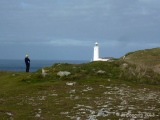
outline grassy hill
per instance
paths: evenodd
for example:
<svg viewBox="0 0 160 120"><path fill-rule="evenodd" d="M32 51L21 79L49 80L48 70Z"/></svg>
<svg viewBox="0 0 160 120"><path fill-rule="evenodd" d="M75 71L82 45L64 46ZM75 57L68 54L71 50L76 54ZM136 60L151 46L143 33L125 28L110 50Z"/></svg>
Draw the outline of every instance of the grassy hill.
<svg viewBox="0 0 160 120"><path fill-rule="evenodd" d="M160 119L160 86L160 75L156 66L160 65L159 57L160 49L158 48L147 50L142 50L126 54L125 60L123 58L111 60L106 62L93 62L81 64L56 63L49 67L42 68L46 71L46 75L42 75L42 70L40 69L37 71L32 73L16 72L10 72L0 71L0 119L4 120L8 119L9 120L42 120L40 119L49 120L54 120L52 119L61 120L95 120L118 119L132 119L130 118L139 119Z"/></svg>
<svg viewBox="0 0 160 120"><path fill-rule="evenodd" d="M142 66L148 67L152 69L156 72L160 73L160 48L152 48L154 49L149 49L141 50L133 52L127 53L125 56L125 60L132 63L141 65Z"/></svg>

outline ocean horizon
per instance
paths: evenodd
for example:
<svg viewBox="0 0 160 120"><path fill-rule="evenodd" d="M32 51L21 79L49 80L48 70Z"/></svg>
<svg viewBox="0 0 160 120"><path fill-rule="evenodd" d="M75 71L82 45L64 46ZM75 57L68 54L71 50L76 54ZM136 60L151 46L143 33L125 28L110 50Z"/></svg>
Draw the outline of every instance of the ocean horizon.
<svg viewBox="0 0 160 120"><path fill-rule="evenodd" d="M80 64L89 62L91 61L83 60L31 60L30 67L30 72L34 72L44 67L51 66L56 63L65 63L76 64ZM0 71L14 71L21 72L25 72L25 68L26 68L25 64L24 59L20 59L22 60L18 59L17 60L15 59L0 59Z"/></svg>

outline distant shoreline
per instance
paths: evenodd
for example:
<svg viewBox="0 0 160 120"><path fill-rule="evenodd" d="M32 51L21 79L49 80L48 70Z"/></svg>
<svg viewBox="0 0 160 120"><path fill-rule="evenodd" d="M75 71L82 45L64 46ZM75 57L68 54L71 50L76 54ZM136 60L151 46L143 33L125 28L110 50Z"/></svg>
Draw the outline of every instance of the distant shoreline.
<svg viewBox="0 0 160 120"><path fill-rule="evenodd" d="M50 66L56 63L62 63L77 64L86 63L90 61L82 60L31 60L30 72L34 72L41 68L48 66ZM23 59L0 59L0 71L11 71L24 72L25 70L25 64Z"/></svg>

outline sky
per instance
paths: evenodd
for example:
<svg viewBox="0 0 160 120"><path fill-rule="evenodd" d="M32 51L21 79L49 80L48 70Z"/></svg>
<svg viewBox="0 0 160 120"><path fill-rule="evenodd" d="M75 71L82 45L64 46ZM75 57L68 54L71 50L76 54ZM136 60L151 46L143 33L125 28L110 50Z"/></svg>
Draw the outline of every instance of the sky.
<svg viewBox="0 0 160 120"><path fill-rule="evenodd" d="M93 59L93 48L96 41L99 45L99 51L100 57L113 57L117 58L121 57L127 53L130 52L143 49L148 49L158 47L160 47L160 0L0 0L0 59L24 59L25 55L28 54L30 59L51 60L89 60Z"/></svg>

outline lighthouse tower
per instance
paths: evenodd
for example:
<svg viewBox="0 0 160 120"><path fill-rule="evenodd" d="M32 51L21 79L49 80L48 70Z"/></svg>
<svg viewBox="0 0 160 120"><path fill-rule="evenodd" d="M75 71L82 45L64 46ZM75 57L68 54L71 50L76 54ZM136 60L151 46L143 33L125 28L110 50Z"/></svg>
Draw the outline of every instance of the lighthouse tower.
<svg viewBox="0 0 160 120"><path fill-rule="evenodd" d="M96 41L94 48L94 52L93 61L98 61L99 59L99 50L98 43Z"/></svg>

